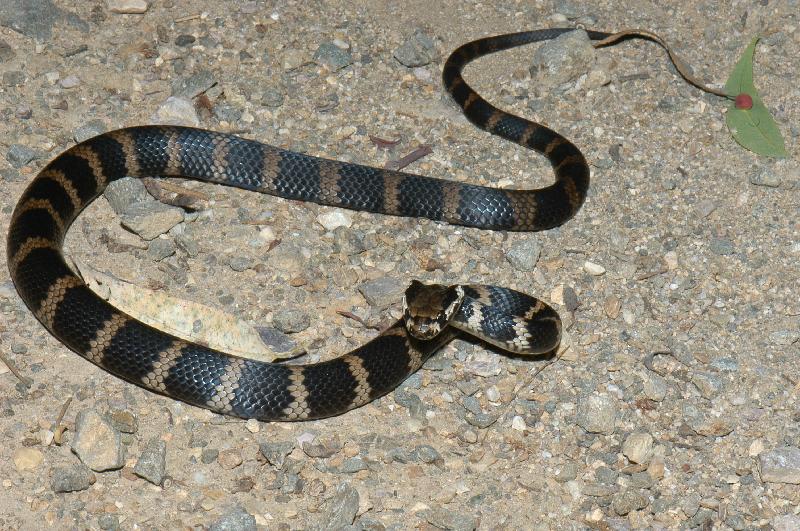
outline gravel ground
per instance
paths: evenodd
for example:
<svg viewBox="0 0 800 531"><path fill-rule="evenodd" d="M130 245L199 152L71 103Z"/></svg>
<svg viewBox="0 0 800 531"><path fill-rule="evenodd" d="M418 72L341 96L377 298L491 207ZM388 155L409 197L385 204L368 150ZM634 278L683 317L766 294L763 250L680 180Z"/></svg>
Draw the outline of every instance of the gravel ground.
<svg viewBox="0 0 800 531"><path fill-rule="evenodd" d="M756 56L757 85L785 135L791 158L780 161L758 158L736 145L725 128L722 102L683 83L654 44L636 40L594 53L573 37L536 54L533 46L478 61L466 75L483 96L513 112L554 126L581 147L594 168L589 199L577 217L559 229L537 234L505 234L333 209L194 182L177 183L202 200L195 212L160 205L134 181L92 204L71 230L66 247L72 257L119 278L217 308L266 329L277 343L306 348L309 360L334 357L375 334L342 310L373 326L398 315L399 291L412 279L503 284L551 300L568 325L567 351L557 360L506 358L468 341L454 341L392 395L335 419L297 424L263 424L230 419L144 392L95 368L50 338L17 297L3 263L0 268L1 352L32 385L26 386L0 363L0 529L501 529L686 527L797 529L800 525L800 335L798 123L800 35L798 0L746 2L515 1L496 8L473 2L307 2L162 0L139 14L115 14L112 5L134 10L143 0L4 0L0 6L0 163L2 243L15 199L43 164L76 141L124 125L173 121L228 131L310 154L381 165L428 143L434 152L408 168L416 173L503 186L537 186L552 179L546 160L472 128L443 93L438 76L446 53L472 38L518 30L580 23L596 29L647 28L666 38L705 81L722 83L752 34L764 35ZM389 150L376 147L369 135L401 141ZM70 396L62 432L54 427L60 409Z"/></svg>

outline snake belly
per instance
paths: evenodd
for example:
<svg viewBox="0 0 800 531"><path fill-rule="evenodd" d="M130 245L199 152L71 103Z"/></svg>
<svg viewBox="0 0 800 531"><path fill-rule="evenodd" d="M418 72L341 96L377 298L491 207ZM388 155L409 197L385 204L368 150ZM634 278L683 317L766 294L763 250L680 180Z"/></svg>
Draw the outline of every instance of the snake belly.
<svg viewBox="0 0 800 531"><path fill-rule="evenodd" d="M499 110L484 100L464 80L460 72L469 61L485 54L556 37L571 28L541 30L484 38L460 46L446 61L443 71L444 86L472 123L484 130L544 154L554 167L555 183L539 190L500 190L313 157L223 133L185 127L141 126L111 131L75 145L47 164L24 191L12 214L7 243L7 261L13 283L24 302L51 334L78 354L116 376L154 392L224 414L267 421L303 420L337 415L378 398L394 389L452 336L449 332L427 341L412 338L401 320L364 345L334 360L308 365L272 364L236 357L176 338L140 322L101 299L67 266L62 249L65 234L76 216L113 181L124 176L180 176L262 192L285 198L399 216L419 217L486 229L521 231L543 230L563 224L581 208L589 186L589 168L581 152L563 136L541 125ZM609 34L589 32L591 39L602 39ZM552 313L542 310L545 320L553 321ZM540 310L531 308L533 320Z"/></svg>

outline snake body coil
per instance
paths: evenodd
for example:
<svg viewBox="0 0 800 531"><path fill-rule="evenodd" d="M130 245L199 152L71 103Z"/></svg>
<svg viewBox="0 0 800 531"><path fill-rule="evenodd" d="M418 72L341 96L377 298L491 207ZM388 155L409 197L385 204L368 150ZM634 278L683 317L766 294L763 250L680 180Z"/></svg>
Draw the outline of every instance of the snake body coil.
<svg viewBox="0 0 800 531"><path fill-rule="evenodd" d="M308 156L226 134L184 127L142 126L108 132L74 146L49 163L30 184L15 207L9 230L7 253L10 275L22 299L46 328L72 350L111 373L154 392L229 415L264 420L297 420L332 416L364 404L393 390L452 336L444 332L430 339L416 339L401 320L365 345L341 357L312 365L273 364L239 358L170 336L136 320L96 296L66 263L61 249L66 231L79 212L103 192L109 183L124 176L183 176L322 204L402 216L422 217L464 226L519 231L545 230L562 224L577 212L587 195L590 170L581 152L564 137L545 127L494 108L466 84L460 71L470 60L489 53L555 37L571 29L549 29L484 38L461 46L445 61L443 83L470 121L487 131L544 154L554 167L556 183L540 190L502 190L447 181ZM543 303L513 291L483 286L465 286L460 290L470 297L453 317L454 326L471 330L491 343L513 350L521 345L529 352L546 352L559 344L560 322L556 313ZM592 39L604 39L606 33L588 32Z"/></svg>

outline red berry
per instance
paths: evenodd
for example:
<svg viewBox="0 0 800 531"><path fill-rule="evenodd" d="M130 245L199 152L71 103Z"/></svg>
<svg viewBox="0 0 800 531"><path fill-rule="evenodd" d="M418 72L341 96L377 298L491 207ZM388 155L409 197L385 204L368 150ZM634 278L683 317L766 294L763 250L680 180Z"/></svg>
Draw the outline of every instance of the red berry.
<svg viewBox="0 0 800 531"><path fill-rule="evenodd" d="M737 95L735 99L735 108L743 110L750 110L753 106L753 101L751 96L745 93L740 93L742 94Z"/></svg>

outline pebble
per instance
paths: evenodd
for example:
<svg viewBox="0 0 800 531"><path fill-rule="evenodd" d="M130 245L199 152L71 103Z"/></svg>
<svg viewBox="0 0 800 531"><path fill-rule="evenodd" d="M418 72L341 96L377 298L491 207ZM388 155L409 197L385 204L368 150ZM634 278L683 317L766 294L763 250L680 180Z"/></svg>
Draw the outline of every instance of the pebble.
<svg viewBox="0 0 800 531"><path fill-rule="evenodd" d="M318 64L326 67L331 71L335 72L352 64L353 59L350 53L331 42L327 42L321 44L316 51L313 57L314 62Z"/></svg>
<svg viewBox="0 0 800 531"><path fill-rule="evenodd" d="M76 128L73 137L76 142L82 142L107 131L107 127L103 121L99 119L91 120ZM118 180L111 183L112 184L120 181Z"/></svg>
<svg viewBox="0 0 800 531"><path fill-rule="evenodd" d="M200 121L194 106L190 100L184 98L173 96L169 96L157 109L151 117L151 122L166 125L174 125L196 127L200 126Z"/></svg>
<svg viewBox="0 0 800 531"><path fill-rule="evenodd" d="M414 452L421 462L428 464L431 464L442 460L441 456L438 451L429 445L420 445L415 448Z"/></svg>
<svg viewBox="0 0 800 531"><path fill-rule="evenodd" d="M512 423L511 428L517 431L523 432L527 429L527 425L524 418L519 415L515 415L512 419Z"/></svg>
<svg viewBox="0 0 800 531"><path fill-rule="evenodd" d="M732 241L726 238L712 238L710 242L710 248L713 253L719 255L723 256L732 255L735 250L734 245Z"/></svg>
<svg viewBox="0 0 800 531"><path fill-rule="evenodd" d="M506 254L506 259L516 270L524 272L529 272L535 269L541 253L541 248L538 240L535 236L531 236L524 239L513 242L509 250Z"/></svg>
<svg viewBox="0 0 800 531"><path fill-rule="evenodd" d="M762 481L769 482L791 484L800 484L800 448L789 446L761 453L759 456L760 473Z"/></svg>
<svg viewBox="0 0 800 531"><path fill-rule="evenodd" d="M332 211L322 213L317 216L317 222L324 228L329 231L333 231L340 227L350 228L353 222L352 215L346 212L338 210Z"/></svg>
<svg viewBox="0 0 800 531"><path fill-rule="evenodd" d="M260 424L258 420L250 418L252 419L248 419L245 423L245 428L251 433L258 433L260 430Z"/></svg>
<svg viewBox="0 0 800 531"><path fill-rule="evenodd" d="M71 26L83 32L89 32L89 24L73 13L57 6L52 0L3 0L0 4L0 24L41 42L46 42L50 40L54 25L61 23L67 23Z"/></svg>
<svg viewBox="0 0 800 531"><path fill-rule="evenodd" d="M152 240L165 233L184 220L184 210L155 201L143 201L129 205L121 215L121 222L124 227L137 234L145 240Z"/></svg>
<svg viewBox="0 0 800 531"><path fill-rule="evenodd" d="M615 401L607 395L589 395L578 400L577 415L576 423L588 432L595 433L610 434L614 432L617 415L617 407Z"/></svg>
<svg viewBox="0 0 800 531"><path fill-rule="evenodd" d="M772 518L771 524L773 531L797 531L800 527L800 515L794 514L785 514L783 515L778 515Z"/></svg>
<svg viewBox="0 0 800 531"><path fill-rule="evenodd" d="M418 29L406 39L401 46L396 49L393 54L394 58L403 65L410 68L425 66L430 63L437 57L435 44L430 36Z"/></svg>
<svg viewBox="0 0 800 531"><path fill-rule="evenodd" d="M95 483L96 478L93 472L82 463L78 463L70 466L56 467L51 474L51 487L54 492L58 493L73 492L85 490Z"/></svg>
<svg viewBox="0 0 800 531"><path fill-rule="evenodd" d="M228 264L233 271L242 272L252 268L254 264L252 258L245 256L234 256L229 260Z"/></svg>
<svg viewBox="0 0 800 531"><path fill-rule="evenodd" d="M11 46L4 40L0 39L0 63L7 62L15 58L16 53Z"/></svg>
<svg viewBox="0 0 800 531"><path fill-rule="evenodd" d="M112 13L123 14L143 14L148 10L149 6L148 2L145 0L107 0L107 7Z"/></svg>
<svg viewBox="0 0 800 531"><path fill-rule="evenodd" d="M187 77L181 77L173 81L171 88L171 96L184 100L191 100L199 95L208 91L217 84L217 80L212 72L206 69L202 69L193 73Z"/></svg>
<svg viewBox="0 0 800 531"><path fill-rule="evenodd" d="M109 184L103 194L109 204L116 214L120 215L129 207L135 203L150 201L153 199L148 193L144 184L141 179L129 177L124 177Z"/></svg>
<svg viewBox="0 0 800 531"><path fill-rule="evenodd" d="M339 484L336 490L320 520L322 529L333 531L345 528L349 528L355 520L358 511L360 500L358 491L348 483L344 482Z"/></svg>
<svg viewBox="0 0 800 531"><path fill-rule="evenodd" d="M775 188L779 187L782 181L780 176L775 172L774 168L766 167L760 171L754 170L749 174L749 182L754 185Z"/></svg>
<svg viewBox="0 0 800 531"><path fill-rule="evenodd" d="M140 455L133 469L134 474L155 485L162 485L165 477L166 459L166 442L155 436L149 441Z"/></svg>
<svg viewBox="0 0 800 531"><path fill-rule="evenodd" d="M624 442L621 450L631 463L640 463L644 464L648 463L653 453L653 445L654 439L649 433L641 432L634 432L629 435Z"/></svg>
<svg viewBox="0 0 800 531"><path fill-rule="evenodd" d="M369 468L366 462L362 458L358 457L351 457L353 458L346 459L343 463L340 470L343 473L355 473L364 470L368 470Z"/></svg>
<svg viewBox="0 0 800 531"><path fill-rule="evenodd" d="M67 89L71 89L80 86L80 80L76 75L71 75L60 80L59 83L61 87Z"/></svg>
<svg viewBox="0 0 800 531"><path fill-rule="evenodd" d="M555 477L559 483L564 483L575 480L577 478L578 470L578 465L573 461L569 461L562 466L558 470Z"/></svg>
<svg viewBox="0 0 800 531"><path fill-rule="evenodd" d="M294 352L298 347L297 343L284 333L276 328L264 326L257 326L255 328L262 342L274 352L280 354Z"/></svg>
<svg viewBox="0 0 800 531"><path fill-rule="evenodd" d="M33 448L29 448L23 447L15 451L12 458L15 467L19 472L36 469L43 461L44 457L40 450Z"/></svg>
<svg viewBox="0 0 800 531"><path fill-rule="evenodd" d="M108 419L92 409L85 409L78 413L75 423L75 434L71 444L72 451L79 457L84 464L94 471L99 472L119 469L124 465L125 449L121 442L121 433L116 430Z"/></svg>
<svg viewBox="0 0 800 531"><path fill-rule="evenodd" d="M256 518L244 508L240 506L235 506L218 519L211 524L209 531L256 531L257 527Z"/></svg>
<svg viewBox="0 0 800 531"><path fill-rule="evenodd" d="M277 468L282 468L289 453L291 453L295 446L293 442L268 442L259 445L259 450L262 456L272 465Z"/></svg>
<svg viewBox="0 0 800 531"><path fill-rule="evenodd" d="M537 87L541 87L541 90L554 89L568 82L576 80L579 76L589 71L595 62L595 51L585 31L577 30L563 34L556 38L542 44L534 53L532 63L529 69L531 74L536 80Z"/></svg>
<svg viewBox="0 0 800 531"><path fill-rule="evenodd" d="M624 516L635 510L645 509L649 502L647 497L637 490L629 489L614 497L612 504L612 507L615 513L621 516Z"/></svg>
<svg viewBox="0 0 800 531"><path fill-rule="evenodd" d="M364 282L357 288L370 306L380 309L384 309L392 305L401 301L407 287L406 283L394 277L387 276Z"/></svg>
<svg viewBox="0 0 800 531"><path fill-rule="evenodd" d="M600 276L604 274L606 270L603 266L589 261L585 261L583 267L586 272L593 276Z"/></svg>
<svg viewBox="0 0 800 531"><path fill-rule="evenodd" d="M472 531L477 529L477 520L471 515L462 512L440 508L423 511L422 515L426 521L437 528L456 531Z"/></svg>
<svg viewBox="0 0 800 531"><path fill-rule="evenodd" d="M37 153L32 149L26 146L19 144L12 144L9 148L6 157L7 161L11 164L11 166L18 169L28 164L37 158Z"/></svg>
<svg viewBox="0 0 800 531"><path fill-rule="evenodd" d="M154 261L160 261L176 253L176 246L172 239L164 238L156 238L150 242L147 252L149 258Z"/></svg>
<svg viewBox="0 0 800 531"><path fill-rule="evenodd" d="M294 309L283 309L275 312L273 316L273 325L280 331L288 334L301 332L310 326L310 316L302 310Z"/></svg>

